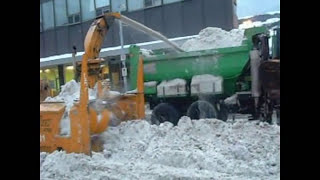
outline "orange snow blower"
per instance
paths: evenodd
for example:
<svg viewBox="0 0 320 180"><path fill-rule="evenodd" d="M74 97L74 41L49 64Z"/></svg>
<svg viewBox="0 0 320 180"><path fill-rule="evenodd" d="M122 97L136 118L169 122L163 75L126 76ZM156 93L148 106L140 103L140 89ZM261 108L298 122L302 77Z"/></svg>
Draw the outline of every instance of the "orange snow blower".
<svg viewBox="0 0 320 180"><path fill-rule="evenodd" d="M145 117L144 94L144 89L143 60L141 56L139 60L137 76L137 92L133 94L123 94L115 98L117 99L106 99L105 101L115 103L109 103L108 107L98 110L89 106L88 91L89 84L88 79L88 61L98 58L102 43L108 30L115 18L119 19L122 16L118 13L108 13L96 19L92 24L86 36L84 44L85 49L85 53L82 58L81 75L80 85L81 85L79 102L75 103L69 112L71 132L69 136L60 136L60 122L64 115L66 106L60 102L40 103L40 151L47 152L52 152L56 150L63 150L69 153L82 153L90 155L94 146L92 143L93 135L101 133L108 128L113 113L121 121L136 119L142 119Z"/></svg>

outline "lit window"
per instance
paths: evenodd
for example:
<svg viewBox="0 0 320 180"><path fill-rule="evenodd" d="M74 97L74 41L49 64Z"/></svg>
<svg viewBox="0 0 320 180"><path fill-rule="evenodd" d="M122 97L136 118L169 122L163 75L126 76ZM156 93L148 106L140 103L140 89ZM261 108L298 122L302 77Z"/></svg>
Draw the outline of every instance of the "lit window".
<svg viewBox="0 0 320 180"><path fill-rule="evenodd" d="M52 1L48 1L42 4L43 12L43 26L44 30L49 29L54 27L54 23L53 8L53 3Z"/></svg>
<svg viewBox="0 0 320 180"><path fill-rule="evenodd" d="M95 17L95 13L94 0L81 0L81 4L82 12L81 10L82 16L82 20L84 21L92 19Z"/></svg>
<svg viewBox="0 0 320 180"><path fill-rule="evenodd" d="M66 5L66 1L64 0L56 0L54 1L55 9L55 13L56 25L59 26L64 25L68 23L67 12Z"/></svg>
<svg viewBox="0 0 320 180"><path fill-rule="evenodd" d="M143 9L144 7L144 1L146 0L138 0L132 1L134 0L129 0L128 3L128 10L131 11L137 10L139 9Z"/></svg>
<svg viewBox="0 0 320 180"><path fill-rule="evenodd" d="M75 68L72 66L67 66L66 69L69 70L73 70Z"/></svg>
<svg viewBox="0 0 320 180"><path fill-rule="evenodd" d="M115 12L126 11L126 0L112 0L111 3L112 1L111 8L112 6L112 11Z"/></svg>

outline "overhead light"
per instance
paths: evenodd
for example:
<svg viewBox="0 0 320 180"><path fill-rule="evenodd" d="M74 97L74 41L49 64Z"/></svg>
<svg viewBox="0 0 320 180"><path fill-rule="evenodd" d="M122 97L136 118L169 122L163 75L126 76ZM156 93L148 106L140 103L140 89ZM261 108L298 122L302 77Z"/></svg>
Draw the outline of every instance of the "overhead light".
<svg viewBox="0 0 320 180"><path fill-rule="evenodd" d="M45 72L48 73L50 72L50 69L46 69Z"/></svg>
<svg viewBox="0 0 320 180"><path fill-rule="evenodd" d="M67 66L66 69L69 70L73 70L75 68L72 66Z"/></svg>

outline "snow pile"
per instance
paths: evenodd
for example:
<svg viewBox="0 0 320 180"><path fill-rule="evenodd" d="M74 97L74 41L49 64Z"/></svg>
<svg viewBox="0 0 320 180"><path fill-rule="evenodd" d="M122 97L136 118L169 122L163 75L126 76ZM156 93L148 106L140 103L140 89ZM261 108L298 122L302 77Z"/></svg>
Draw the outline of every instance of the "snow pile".
<svg viewBox="0 0 320 180"><path fill-rule="evenodd" d="M75 101L79 100L80 94L80 83L78 83L74 80L71 80L64 85L62 86L61 91L58 96L52 97L47 97L44 102L63 102L66 106L66 110L64 114L63 118L60 122L61 132L60 130L61 135L70 135L70 125L69 112L72 107L73 106ZM96 99L97 87L96 85L94 89L89 89L89 100L91 100Z"/></svg>
<svg viewBox="0 0 320 180"><path fill-rule="evenodd" d="M187 94L186 85L186 80L178 78L176 79L175 79L167 81L165 80L160 83L157 87L157 95L160 96L180 95L182 95Z"/></svg>
<svg viewBox="0 0 320 180"><path fill-rule="evenodd" d="M280 128L276 125L269 125L265 123L250 122L246 120L239 120L234 123L221 121L214 119L205 119L193 121L186 117L182 117L176 127L167 122L159 126L151 125L145 121L130 121L121 123L118 127L110 127L108 131L103 134L105 141L105 149L103 153L93 153L92 157L79 154L66 154L63 152L55 152L51 154L46 154L40 153L40 175L41 179L138 179L144 180L153 179L203 179L207 180L211 179L224 180L271 180L280 179Z"/></svg>
<svg viewBox="0 0 320 180"><path fill-rule="evenodd" d="M272 18L270 19L269 19L263 22L259 21L251 22L253 21L247 20L249 21L244 21L243 23L239 25L239 29L246 29L254 27L259 27L270 24L275 23L280 21L280 18Z"/></svg>
<svg viewBox="0 0 320 180"><path fill-rule="evenodd" d="M182 49L186 51L196 51L200 50L213 49L229 47L239 46L241 45L244 38L244 30L236 29L234 29L228 32L220 28L214 27L208 27L202 30L201 30L198 36L185 42L182 46Z"/></svg>
<svg viewBox="0 0 320 180"><path fill-rule="evenodd" d="M223 78L219 76L215 76L210 74L205 74L201 75L196 75L192 77L191 86L191 94L206 93L222 93L222 88Z"/></svg>
<svg viewBox="0 0 320 180"><path fill-rule="evenodd" d="M178 78L176 79L175 79L167 81L163 81L157 86L173 86L184 85L186 84L186 80Z"/></svg>
<svg viewBox="0 0 320 180"><path fill-rule="evenodd" d="M268 12L266 13L253 15L240 17L239 20L244 19L248 19L256 16L267 15L271 15L280 14L280 11L270 11L272 12Z"/></svg>
<svg viewBox="0 0 320 180"><path fill-rule="evenodd" d="M136 89L124 92L126 93L124 94L136 94L138 92L137 87Z"/></svg>
<svg viewBox="0 0 320 180"><path fill-rule="evenodd" d="M121 96L121 93L117 91L112 91L108 90L110 91L105 91L104 93L107 98L113 99L118 97Z"/></svg>
<svg viewBox="0 0 320 180"><path fill-rule="evenodd" d="M58 95L52 98L53 97L47 97L45 101L46 102L64 102L66 106L66 111L69 111L70 109L73 105L75 101L79 100L80 96L80 83L78 83L74 80L71 80L64 85L62 86L61 91ZM89 87L89 99L92 100L96 98L97 88L95 85L94 89L90 89Z"/></svg>
<svg viewBox="0 0 320 180"><path fill-rule="evenodd" d="M147 87L155 87L157 85L157 81L150 81L148 82L144 82L144 86Z"/></svg>
<svg viewBox="0 0 320 180"><path fill-rule="evenodd" d="M235 94L229 97L224 100L225 104L229 105L233 105L237 104L237 94Z"/></svg>
<svg viewBox="0 0 320 180"><path fill-rule="evenodd" d="M144 49L140 49L140 53L141 52L143 56L148 57L150 57L154 55L153 51L152 50Z"/></svg>

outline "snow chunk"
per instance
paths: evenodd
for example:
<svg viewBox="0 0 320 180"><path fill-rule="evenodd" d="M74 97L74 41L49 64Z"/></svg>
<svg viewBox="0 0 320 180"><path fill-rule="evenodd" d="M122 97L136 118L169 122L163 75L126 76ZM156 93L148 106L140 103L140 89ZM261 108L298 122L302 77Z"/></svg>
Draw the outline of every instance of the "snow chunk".
<svg viewBox="0 0 320 180"><path fill-rule="evenodd" d="M208 93L222 93L223 78L219 76L215 76L210 74L205 74L203 75L196 75L192 77L191 86L191 94Z"/></svg>
<svg viewBox="0 0 320 180"><path fill-rule="evenodd" d="M143 55L146 57L150 57L154 55L153 51L152 50L144 49L140 49L140 51L142 54Z"/></svg>
<svg viewBox="0 0 320 180"><path fill-rule="evenodd" d="M162 96L179 95L183 95L187 94L186 85L186 80L178 78L176 79L175 79L167 81L166 80L161 82L157 87L157 92L158 96Z"/></svg>
<svg viewBox="0 0 320 180"><path fill-rule="evenodd" d="M155 87L157 85L157 81L151 81L149 82L145 82L144 85L146 87Z"/></svg>

